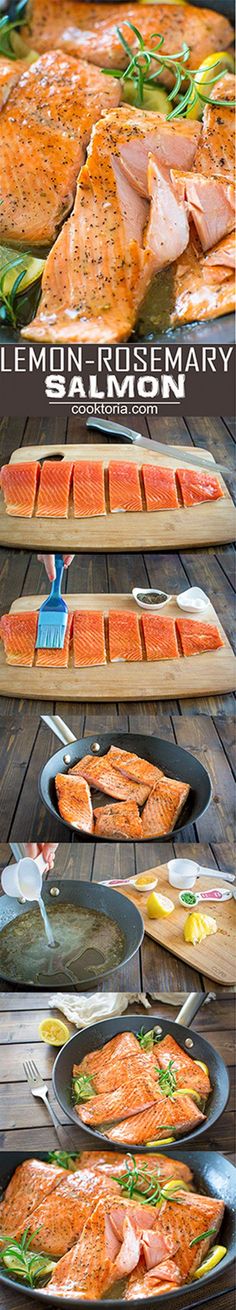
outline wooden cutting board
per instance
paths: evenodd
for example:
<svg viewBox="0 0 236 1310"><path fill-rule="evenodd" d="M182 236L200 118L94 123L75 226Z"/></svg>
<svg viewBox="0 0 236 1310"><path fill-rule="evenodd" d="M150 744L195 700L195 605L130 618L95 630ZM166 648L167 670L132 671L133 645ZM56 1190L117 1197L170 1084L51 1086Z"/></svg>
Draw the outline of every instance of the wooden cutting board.
<svg viewBox="0 0 236 1310"><path fill-rule="evenodd" d="M188 913L179 903L179 891L169 885L167 865L160 865L148 870L148 874L158 878L157 891L170 897L175 905L175 910L168 919L150 920L146 910L148 894L137 892L134 887L123 887L121 882L115 889L127 896L137 906L143 917L145 931L153 940L202 974L224 986L235 986L235 943L236 907L234 899L217 904L200 902L198 910L210 915L217 921L218 933L208 937L202 942L195 946L185 943L183 935L184 924ZM229 889L229 884L224 881L223 874L221 882L215 882L213 869L211 882L203 877L197 879L194 891L201 891L216 885Z"/></svg>
<svg viewBox="0 0 236 1310"><path fill-rule="evenodd" d="M75 669L71 662L67 669L24 668L7 665L3 645L0 641L0 695L78 701L103 701L180 698L188 696L211 695L221 692L228 692L234 690L236 675L236 660L231 647L213 606L209 603L204 622L217 623L226 644L218 650L195 656L153 662L111 663L101 666ZM134 610L140 617L143 612L136 604L132 596L115 594L76 594L65 596L70 612L77 610L102 610L107 617L111 609ZM32 596L19 598L11 606L11 613L38 610L45 597ZM174 600L167 604L161 613L177 618L183 613Z"/></svg>
<svg viewBox="0 0 236 1310"><path fill-rule="evenodd" d="M52 551L59 550L112 550L116 551L148 549L177 549L187 547L198 547L233 541L236 535L236 512L229 492L223 479L218 475L224 492L224 499L187 508L154 512L108 513L103 517L74 520L72 496L70 502L69 519L57 519L19 518L7 515L2 492L0 492L0 545ZM67 460L101 460L106 469L110 460L120 460L140 466L145 463L174 468L188 466L188 448L176 446L176 458L150 450L138 450L127 445L117 444L111 445L52 445L25 447L13 452L10 463L21 463L39 460L44 457L62 455ZM214 461L207 451L203 450L202 455Z"/></svg>

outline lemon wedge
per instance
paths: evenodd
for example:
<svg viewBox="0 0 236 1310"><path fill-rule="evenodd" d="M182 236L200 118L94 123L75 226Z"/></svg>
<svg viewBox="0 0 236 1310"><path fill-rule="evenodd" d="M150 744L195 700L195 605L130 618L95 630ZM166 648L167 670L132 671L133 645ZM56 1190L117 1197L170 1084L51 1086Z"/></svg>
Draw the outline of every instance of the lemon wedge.
<svg viewBox="0 0 236 1310"><path fill-rule="evenodd" d="M45 1042L53 1046L63 1046L68 1041L70 1034L67 1025L62 1021L55 1018L47 1018L40 1022L39 1029L38 1029L40 1038Z"/></svg>
<svg viewBox="0 0 236 1310"><path fill-rule="evenodd" d="M211 82L211 78L219 75L219 79L225 71L234 73L234 59L232 53L228 52L216 52L208 56L201 64L195 76L195 83L204 94L204 87L209 98L214 89L214 83ZM194 89L189 100L186 112L186 117L192 119L198 119L202 117L204 102L199 98L195 99Z"/></svg>
<svg viewBox="0 0 236 1310"><path fill-rule="evenodd" d="M217 1245L213 1247L209 1255L198 1268L193 1275L194 1279L198 1279L202 1277L209 1272L223 1259L227 1252L227 1248L221 1245Z"/></svg>
<svg viewBox="0 0 236 1310"><path fill-rule="evenodd" d="M214 918L208 915L203 914L199 912L192 912L187 917L184 927L184 938L185 942L195 945L201 942L206 937L217 932L217 924Z"/></svg>
<svg viewBox="0 0 236 1310"><path fill-rule="evenodd" d="M195 1059L194 1062L195 1063L200 1067L207 1076L209 1076L209 1070L207 1065L203 1062Z"/></svg>
<svg viewBox="0 0 236 1310"><path fill-rule="evenodd" d="M173 901L165 896L159 893L153 891L148 898L147 905L147 914L150 919L155 919L168 917L172 913L174 909L174 905Z"/></svg>
<svg viewBox="0 0 236 1310"><path fill-rule="evenodd" d="M196 1090L189 1086L182 1088L178 1089L172 1093L173 1099L179 1096L189 1096L199 1105L202 1099L200 1094Z"/></svg>
<svg viewBox="0 0 236 1310"><path fill-rule="evenodd" d="M6 264L6 271L4 279L4 294L8 296L11 292L17 277L26 270L19 287L19 294L25 291L42 276L45 264L44 260L36 258L28 254L24 254L19 250L7 247L0 247L0 275L4 275L4 267ZM12 267L7 269L7 265L16 260L19 261Z"/></svg>

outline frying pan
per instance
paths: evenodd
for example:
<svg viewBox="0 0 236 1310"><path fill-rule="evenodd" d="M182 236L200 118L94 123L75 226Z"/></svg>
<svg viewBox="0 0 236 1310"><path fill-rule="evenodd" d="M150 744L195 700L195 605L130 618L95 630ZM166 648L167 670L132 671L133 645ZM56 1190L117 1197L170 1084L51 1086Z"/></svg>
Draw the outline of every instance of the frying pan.
<svg viewBox="0 0 236 1310"><path fill-rule="evenodd" d="M184 1151L178 1149L175 1153L175 1159L184 1162L192 1169L197 1190L224 1201L225 1211L219 1239L227 1248L227 1253L219 1267L201 1278L200 1283L191 1282L187 1286L162 1296L158 1296L158 1310L169 1310L169 1305L180 1310L188 1310L214 1298L214 1280L224 1273L234 1262L235 1254L235 1229L236 1171L233 1165L218 1152ZM12 1288L13 1293L23 1293L24 1297L29 1296L41 1304L47 1305L64 1306L70 1310L85 1304L81 1300L52 1296L45 1298L44 1291L36 1290L19 1284L0 1271L0 1281L5 1287ZM36 1155L32 1152L5 1152L0 1153L0 1187L4 1190L17 1166L25 1159ZM125 1302L111 1299L102 1301L86 1300L87 1310L96 1310L99 1304L107 1310L119 1310L125 1306ZM146 1310L156 1310L157 1298L153 1295L146 1303ZM37 1151L37 1158L47 1161L47 1152ZM133 1301L129 1304L137 1310L137 1302ZM16 1297L14 1297L15 1309L17 1304ZM139 1304L144 1305L144 1301Z"/></svg>
<svg viewBox="0 0 236 1310"><path fill-rule="evenodd" d="M95 836L80 832L59 815L55 784L56 773L64 773L86 754L94 754L96 758L105 754L112 745L132 752L162 768L166 775L190 783L190 791L186 802L174 829L160 840L169 841L184 830L188 824L195 822L207 810L211 797L211 784L209 776L204 766L189 752L173 743L162 739L141 734L112 732L101 735L96 743L93 736L83 738L76 740L68 728L58 716L42 716L44 721L67 746L66 753L64 748L59 751L45 764L39 779L39 790L41 798L53 817L63 823L67 830L76 832L77 839L81 841L93 841ZM110 798L103 795L103 803L106 804ZM105 838L106 841L114 841L114 838ZM98 836L95 841L105 841Z"/></svg>
<svg viewBox="0 0 236 1310"><path fill-rule="evenodd" d="M205 999L204 993L190 993L181 1009L176 1021L162 1019L158 1025L160 1035L172 1035L183 1050L195 1059L204 1061L208 1065L212 1090L207 1102L206 1119L202 1125L183 1138L178 1137L178 1146L182 1139L185 1145L213 1126L222 1113L227 1103L229 1092L229 1079L226 1067L221 1057L207 1041L189 1027L185 1027L185 1022L190 1023ZM85 1055L102 1046L116 1035L125 1031L138 1034L141 1024L147 1033L157 1024L154 1016L140 1020L140 1016L132 1015L103 1021L82 1031L77 1032L61 1050L56 1058L53 1070L53 1084L55 1095L64 1111L77 1126L94 1137L99 1145L107 1143L104 1134L83 1124L70 1100L68 1089L71 1085L71 1073L73 1064L81 1062ZM148 1153L148 1147L134 1144L131 1149ZM123 1151L122 1143L112 1143ZM175 1151L176 1147L174 1142L171 1146L171 1153Z"/></svg>
<svg viewBox="0 0 236 1310"><path fill-rule="evenodd" d="M132 902L129 903L116 891L96 883L63 880L56 884L56 876L43 884L42 895L46 908L52 905L51 890L55 896L55 884L57 889L58 902L91 909L105 913L117 924L124 936L124 951L122 960L111 968L104 968L94 979L94 974L85 980L81 979L77 986L73 983L73 990L79 990L97 987L106 979L119 969L123 968L137 952L142 942L144 932L142 916ZM6 976L2 971L1 964L1 928L12 919L28 912L28 907L17 900L4 895L0 899L0 975L7 982L16 984L16 980L10 976ZM47 983L41 985L27 982L27 988L37 986L37 990L45 990L50 986L58 985L52 972ZM69 983L65 981L66 990L72 990Z"/></svg>

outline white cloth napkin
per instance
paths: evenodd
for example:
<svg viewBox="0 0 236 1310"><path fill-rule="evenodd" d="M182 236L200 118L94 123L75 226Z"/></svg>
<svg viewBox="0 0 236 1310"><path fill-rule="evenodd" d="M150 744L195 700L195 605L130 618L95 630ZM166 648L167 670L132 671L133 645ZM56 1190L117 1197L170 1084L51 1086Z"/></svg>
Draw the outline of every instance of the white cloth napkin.
<svg viewBox="0 0 236 1310"><path fill-rule="evenodd" d="M128 993L99 993L75 995L56 993L50 997L48 1004L51 1009L56 1008L60 1010L70 1022L78 1028L84 1028L103 1019L122 1015L131 1003L140 1004L146 1009L150 1009L150 1003L147 998L146 994ZM152 997L152 1001L159 1000L159 1002L177 1005L181 1005L181 994L174 994L162 993Z"/></svg>

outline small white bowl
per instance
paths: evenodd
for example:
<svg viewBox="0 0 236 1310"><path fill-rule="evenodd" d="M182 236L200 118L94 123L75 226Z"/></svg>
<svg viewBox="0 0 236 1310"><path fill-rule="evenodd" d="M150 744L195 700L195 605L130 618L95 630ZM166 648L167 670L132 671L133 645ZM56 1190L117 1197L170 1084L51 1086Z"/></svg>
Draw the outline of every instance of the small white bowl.
<svg viewBox="0 0 236 1310"><path fill-rule="evenodd" d="M209 600L205 592L200 588L196 586L188 589L176 597L178 607L184 610L196 613L205 611L209 605Z"/></svg>

